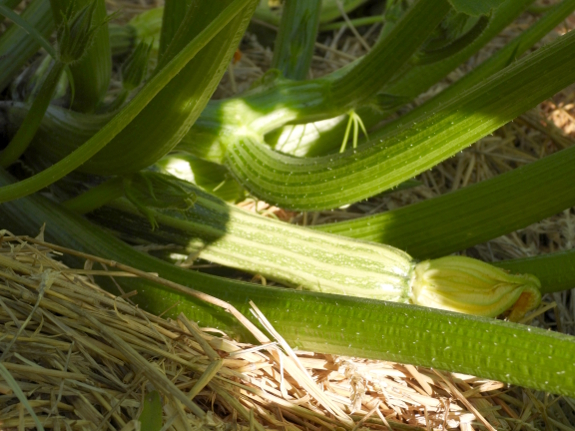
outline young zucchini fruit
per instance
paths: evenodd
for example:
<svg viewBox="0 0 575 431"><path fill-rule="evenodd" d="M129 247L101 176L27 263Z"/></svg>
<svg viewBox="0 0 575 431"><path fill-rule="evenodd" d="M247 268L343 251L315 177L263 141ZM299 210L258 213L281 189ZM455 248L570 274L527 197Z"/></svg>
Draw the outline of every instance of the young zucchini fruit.
<svg viewBox="0 0 575 431"><path fill-rule="evenodd" d="M414 304L477 315L494 317L511 308L509 319L515 321L539 304L541 297L539 280L531 275L513 275L482 261L462 256L449 256L417 263L410 255L393 247L328 234L281 222L243 211L194 187L195 203L185 210L150 210L159 228L152 229L137 207L126 200L118 200L110 203L110 208L98 210L93 216L100 222L113 229L157 243L176 244L183 246L187 254L265 277L300 289ZM186 182L181 187L191 187Z"/></svg>

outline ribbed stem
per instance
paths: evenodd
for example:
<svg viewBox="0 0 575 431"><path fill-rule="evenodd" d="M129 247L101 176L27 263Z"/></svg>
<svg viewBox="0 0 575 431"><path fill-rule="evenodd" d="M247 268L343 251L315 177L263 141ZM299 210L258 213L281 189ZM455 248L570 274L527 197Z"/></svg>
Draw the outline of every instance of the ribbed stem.
<svg viewBox="0 0 575 431"><path fill-rule="evenodd" d="M3 34L0 38L0 91L3 91L22 67L40 48L40 44L21 27L14 25ZM33 0L22 13L21 16L25 20L41 34L45 37L49 36L55 28L50 8L49 0Z"/></svg>
<svg viewBox="0 0 575 431"><path fill-rule="evenodd" d="M446 159L575 81L575 57L570 55L575 45L575 33L568 33L545 47L527 56L461 95L453 98L439 109L418 118L383 141L375 141L343 154L319 158L296 158L274 152L252 136L236 137L237 143L230 145L226 154L226 164L237 179L253 194L273 204L286 208L304 210L329 209L364 199L395 186Z"/></svg>
<svg viewBox="0 0 575 431"><path fill-rule="evenodd" d="M65 66L62 62L56 61L50 68L24 120L20 126L17 133L12 139L9 144L0 154L0 166L7 167L13 163L26 151L32 140L50 103L57 85Z"/></svg>
<svg viewBox="0 0 575 431"><path fill-rule="evenodd" d="M321 4L322 0L286 0L283 6L281 22L275 43L272 67L279 70L285 78L296 80L306 79L311 62L315 47L315 42L317 35Z"/></svg>

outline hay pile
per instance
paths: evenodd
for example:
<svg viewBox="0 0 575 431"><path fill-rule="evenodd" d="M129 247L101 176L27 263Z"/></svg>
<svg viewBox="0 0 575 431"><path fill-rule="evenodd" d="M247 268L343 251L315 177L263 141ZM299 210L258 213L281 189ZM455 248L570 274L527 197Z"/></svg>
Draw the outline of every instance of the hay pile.
<svg viewBox="0 0 575 431"><path fill-rule="evenodd" d="M405 430L457 428L462 430L483 429L531 429L544 421L567 431L570 418L562 412L560 398L507 387L498 382L388 362L293 351L253 304L254 314L265 329L267 336L241 315L235 314L261 343L257 345L239 343L216 330L198 327L191 316L180 315L174 322L143 312L129 302L130 293L118 298L100 289L92 280L93 275L136 276L137 270L116 271L71 269L56 260L62 249L37 239L16 237L3 230L0 242L0 430L41 428L64 430L190 430L194 429L241 430L323 430L396 429Z"/></svg>

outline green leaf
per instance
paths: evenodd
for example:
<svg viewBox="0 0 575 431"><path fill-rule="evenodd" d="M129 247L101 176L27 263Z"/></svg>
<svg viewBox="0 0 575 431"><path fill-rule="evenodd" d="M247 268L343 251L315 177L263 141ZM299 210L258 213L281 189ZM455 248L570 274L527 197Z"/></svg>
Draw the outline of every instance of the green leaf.
<svg viewBox="0 0 575 431"><path fill-rule="evenodd" d="M464 13L472 16L485 15L495 8L497 8L505 0L448 0L454 9L458 12Z"/></svg>
<svg viewBox="0 0 575 431"><path fill-rule="evenodd" d="M162 417L162 404L160 395L158 391L153 391L146 394L144 398L143 409L138 419L141 424L141 431L157 431L161 430L163 424Z"/></svg>

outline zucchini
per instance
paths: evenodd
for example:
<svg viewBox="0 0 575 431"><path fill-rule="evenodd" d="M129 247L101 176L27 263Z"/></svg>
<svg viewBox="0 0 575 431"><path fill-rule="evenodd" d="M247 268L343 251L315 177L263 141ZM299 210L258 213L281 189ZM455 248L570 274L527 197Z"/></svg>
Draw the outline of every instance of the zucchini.
<svg viewBox="0 0 575 431"><path fill-rule="evenodd" d="M461 256L451 256L417 263L410 255L394 247L341 237L288 224L243 211L183 181L180 187L187 188L197 196L194 205L185 210L145 210L152 213L160 229L153 229L141 211L126 200L113 201L93 214L94 218L108 228L139 238L145 238L155 243L178 244L184 247L185 253L281 282L287 285L307 290L431 306L437 308L493 317L512 307L510 319L517 320L540 303L540 284L536 277L528 275L512 275L481 261Z"/></svg>

